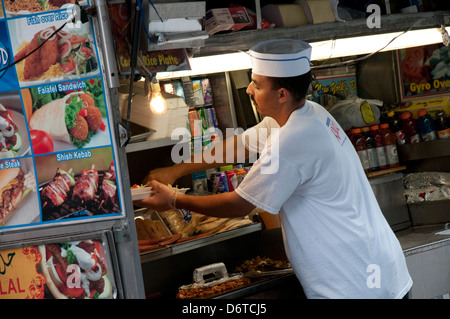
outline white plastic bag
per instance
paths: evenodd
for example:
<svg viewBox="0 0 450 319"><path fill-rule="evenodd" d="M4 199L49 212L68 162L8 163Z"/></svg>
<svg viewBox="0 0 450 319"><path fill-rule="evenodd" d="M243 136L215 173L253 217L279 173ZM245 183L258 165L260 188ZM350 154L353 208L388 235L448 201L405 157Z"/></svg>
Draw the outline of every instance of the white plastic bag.
<svg viewBox="0 0 450 319"><path fill-rule="evenodd" d="M377 124L380 117L380 110L376 105L382 105L382 101L372 100L369 101L355 96L349 96L347 99L339 101L329 110L330 113L346 132L353 127L362 127Z"/></svg>

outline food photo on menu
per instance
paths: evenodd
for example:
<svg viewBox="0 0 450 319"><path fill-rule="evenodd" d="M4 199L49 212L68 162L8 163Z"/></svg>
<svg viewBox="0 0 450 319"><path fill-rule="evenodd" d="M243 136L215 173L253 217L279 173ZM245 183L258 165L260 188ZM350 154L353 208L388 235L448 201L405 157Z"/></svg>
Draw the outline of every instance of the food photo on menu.
<svg viewBox="0 0 450 319"><path fill-rule="evenodd" d="M103 245L101 241L95 240L82 240L78 241L59 243L51 243L37 246L38 250L42 257L40 262L35 269L45 276L45 282L43 298L48 299L105 299L114 298L114 294L115 290L109 277L108 264ZM60 271L63 269L75 269L72 273L79 276L81 282L79 286L71 284L74 276L70 277L71 272L65 271Z"/></svg>
<svg viewBox="0 0 450 319"><path fill-rule="evenodd" d="M111 144L110 135L102 86L100 77L90 79L35 87L21 90L24 105L27 110L31 108L32 112L28 120L34 155L80 148L97 147ZM44 93L50 91L54 93Z"/></svg>
<svg viewBox="0 0 450 319"><path fill-rule="evenodd" d="M0 93L0 160L3 159L31 155L28 135L26 119L23 113L22 105L19 93L19 91L12 91Z"/></svg>
<svg viewBox="0 0 450 319"><path fill-rule="evenodd" d="M119 200L115 166L113 159L111 147L69 151L48 155L36 156L35 160L39 189L43 221L62 220L112 214L117 214L121 212Z"/></svg>
<svg viewBox="0 0 450 319"><path fill-rule="evenodd" d="M40 213L36 182L32 157L26 157L24 158L12 159L0 161L0 227L31 224L40 222Z"/></svg>
<svg viewBox="0 0 450 319"><path fill-rule="evenodd" d="M68 8L77 2L74 0L4 0L4 4L7 16L11 17L19 15L31 14L41 12L56 10L64 8ZM78 3L81 6L87 5L88 1L87 0L78 1Z"/></svg>
<svg viewBox="0 0 450 319"><path fill-rule="evenodd" d="M40 14L8 20L11 42L19 83L22 87L63 80L76 79L82 77L99 75L100 71L96 54L92 28L90 23L78 24L69 23L68 15L59 13L66 11L57 11L50 13Z"/></svg>

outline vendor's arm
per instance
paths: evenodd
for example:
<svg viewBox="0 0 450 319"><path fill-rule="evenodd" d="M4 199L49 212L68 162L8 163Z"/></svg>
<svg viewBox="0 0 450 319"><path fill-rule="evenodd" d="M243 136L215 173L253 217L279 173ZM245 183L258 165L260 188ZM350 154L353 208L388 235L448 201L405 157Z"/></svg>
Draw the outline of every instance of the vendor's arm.
<svg viewBox="0 0 450 319"><path fill-rule="evenodd" d="M209 216L222 218L225 217L229 218L242 217L251 212L255 207L255 206L239 196L235 191L231 192L206 196L195 196L183 194L175 194L175 192L172 188L158 182L154 181L149 184L157 194L140 201L135 201L134 205L153 209L157 211L163 211L168 210L174 207L186 209Z"/></svg>

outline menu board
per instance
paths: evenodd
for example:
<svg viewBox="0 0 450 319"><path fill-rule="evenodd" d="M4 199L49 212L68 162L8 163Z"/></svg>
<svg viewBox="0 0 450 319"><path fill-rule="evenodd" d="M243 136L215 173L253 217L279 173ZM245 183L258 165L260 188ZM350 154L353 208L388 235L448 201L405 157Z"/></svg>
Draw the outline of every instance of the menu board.
<svg viewBox="0 0 450 319"><path fill-rule="evenodd" d="M400 86L402 100L421 98L441 94L448 95L450 91L450 48L441 43L424 46L414 47L398 50L398 59Z"/></svg>
<svg viewBox="0 0 450 319"><path fill-rule="evenodd" d="M102 239L57 242L10 249L0 251L0 299L110 299L116 297L117 291L110 265L110 257Z"/></svg>
<svg viewBox="0 0 450 319"><path fill-rule="evenodd" d="M94 28L91 20L82 22L79 18L80 6L68 3L64 0L2 0L0 18L0 231L33 226L41 226L52 223L119 216L123 215L120 194L120 178L115 177L118 164L115 159L108 104ZM83 0L78 5L89 6L89 1Z"/></svg>

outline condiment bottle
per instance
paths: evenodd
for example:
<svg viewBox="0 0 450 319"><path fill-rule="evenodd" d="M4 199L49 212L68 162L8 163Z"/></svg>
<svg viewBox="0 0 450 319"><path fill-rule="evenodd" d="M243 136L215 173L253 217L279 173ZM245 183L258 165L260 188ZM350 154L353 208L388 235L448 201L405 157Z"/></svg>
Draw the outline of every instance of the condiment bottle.
<svg viewBox="0 0 450 319"><path fill-rule="evenodd" d="M421 137L424 142L434 140L438 139L437 138L436 133L434 129L434 121L425 109L420 109L418 112L418 120L417 122L419 130Z"/></svg>
<svg viewBox="0 0 450 319"><path fill-rule="evenodd" d="M399 161L396 143L394 135L391 131L388 124L386 123L380 125L380 134L383 136L385 147L386 158L388 167L391 168L398 167L399 165Z"/></svg>
<svg viewBox="0 0 450 319"><path fill-rule="evenodd" d="M438 139L450 139L450 125L448 120L449 119L445 117L445 115L444 111L440 111L436 113L436 121L435 123L436 127L436 131Z"/></svg>
<svg viewBox="0 0 450 319"><path fill-rule="evenodd" d="M378 166L380 170L386 169L388 168L387 163L385 150L384 139L382 135L380 134L378 125L374 125L370 126L370 132L374 140L374 144L377 152Z"/></svg>
<svg viewBox="0 0 450 319"><path fill-rule="evenodd" d="M402 113L400 117L402 121L402 127L403 131L405 134L407 143L419 143L421 139L420 140L420 136L417 125L410 112L407 111Z"/></svg>
<svg viewBox="0 0 450 319"><path fill-rule="evenodd" d="M369 162L366 143L364 138L361 133L361 128L351 129L351 141L355 148L359 157L364 170L367 174L369 171Z"/></svg>
<svg viewBox="0 0 450 319"><path fill-rule="evenodd" d="M391 130L395 137L396 141L399 145L402 145L406 143L405 135L403 131L401 126L401 122L399 121L395 115L394 111L391 111L387 113L387 118L390 130Z"/></svg>
<svg viewBox="0 0 450 319"><path fill-rule="evenodd" d="M374 143L373 137L371 136L369 127L366 126L361 128L361 133L365 139L367 149L369 164L369 171L375 171L378 169L378 165L377 152Z"/></svg>

